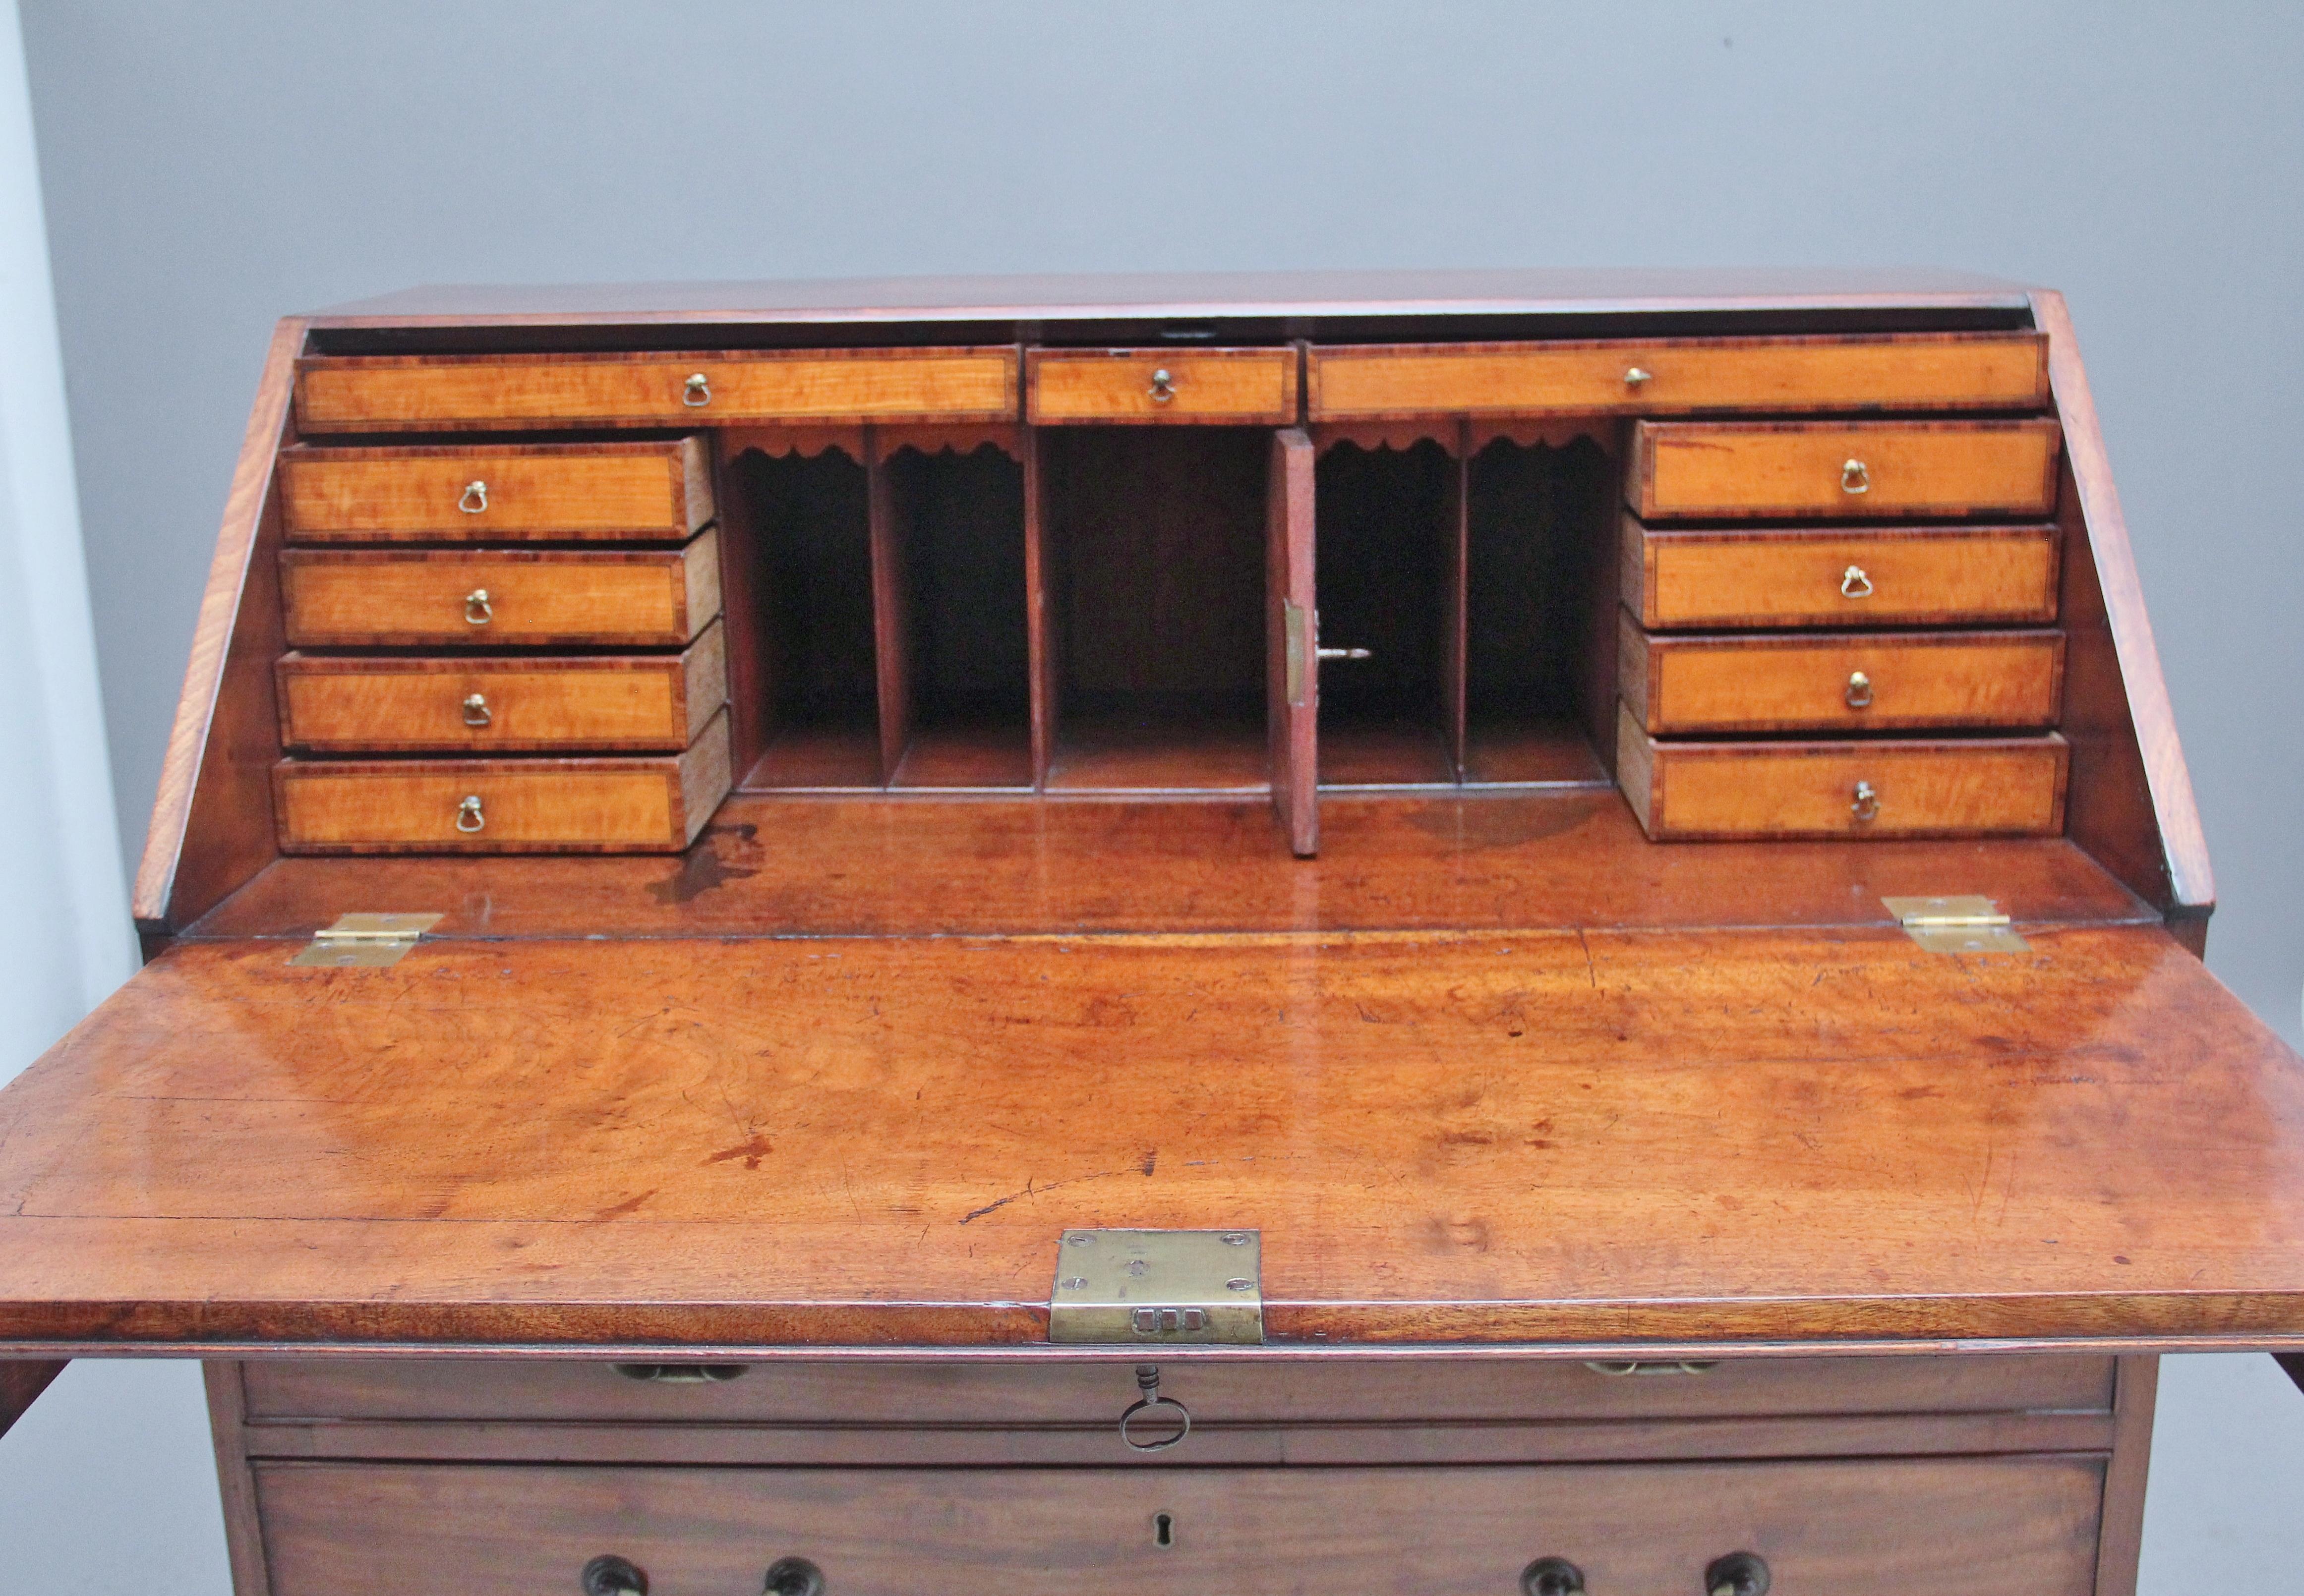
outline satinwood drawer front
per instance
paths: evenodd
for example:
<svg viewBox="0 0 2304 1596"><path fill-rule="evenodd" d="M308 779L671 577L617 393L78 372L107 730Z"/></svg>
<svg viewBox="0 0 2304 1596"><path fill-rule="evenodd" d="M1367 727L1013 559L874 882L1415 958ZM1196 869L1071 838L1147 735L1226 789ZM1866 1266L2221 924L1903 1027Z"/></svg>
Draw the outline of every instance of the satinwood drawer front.
<svg viewBox="0 0 2304 1596"><path fill-rule="evenodd" d="M2053 835L2062 831L2069 749L2063 739L1865 739L1808 742L1658 742L1643 730L1629 707L1620 705L1617 780L1652 839L2011 835Z"/></svg>
<svg viewBox="0 0 2304 1596"><path fill-rule="evenodd" d="M2020 729L2047 727L2058 718L2063 649L2062 633L2041 631L1698 637L1650 636L1626 612L1621 619L1619 692L1648 732L1659 734L1741 731L1905 730L1928 728Z"/></svg>
<svg viewBox="0 0 2304 1596"><path fill-rule="evenodd" d="M1986 514L2046 515L2054 510L2060 429L2053 420L1852 423L1636 423L1627 479L1627 500L1642 519L1677 518L1948 517Z"/></svg>
<svg viewBox="0 0 2304 1596"><path fill-rule="evenodd" d="M416 551L288 550L283 553L281 578L286 640L292 646L685 646L722 611L718 532L709 530L677 552Z"/></svg>
<svg viewBox="0 0 2304 1596"><path fill-rule="evenodd" d="M742 1596L819 1588L834 1596L915 1596L930 1590L983 1589L1013 1596L1078 1596L1085 1591L1203 1591L1256 1596L1333 1592L1379 1596L1508 1596L1539 1559L1558 1558L1594 1596L1674 1596L1712 1589L1738 1553L1765 1566L1774 1590L1799 1596L2087 1596L2093 1580L2104 1471L2099 1456L1590 1466L1131 1470L683 1469L355 1464L258 1464L254 1473L273 1596L336 1596L352 1591L454 1589L516 1596L568 1596L597 1558L620 1558L623 1586L657 1596Z"/></svg>
<svg viewBox="0 0 2304 1596"><path fill-rule="evenodd" d="M1027 355L1028 419L1036 423L1180 421L1286 424L1297 420L1297 350L1287 349L1125 350L1032 350Z"/></svg>
<svg viewBox="0 0 2304 1596"><path fill-rule="evenodd" d="M1199 1425L1703 1418L1789 1415L2109 1410L2113 1389L2113 1361L2090 1355L1750 1358L1691 1367L1674 1363L1588 1364L1575 1360L1173 1361L1162 1365L1162 1392L1188 1405ZM783 1361L749 1364L623 1364L573 1360L260 1360L242 1365L250 1420L347 1419L1079 1427L1108 1430L1138 1392L1131 1362L1069 1360L1029 1365L979 1362L920 1364Z"/></svg>
<svg viewBox="0 0 2304 1596"><path fill-rule="evenodd" d="M2047 402L2046 339L2029 333L1433 345L1314 347L1308 357L1308 413L1313 420L1501 414L1625 412L1652 414L1730 410L2038 409Z"/></svg>
<svg viewBox="0 0 2304 1596"><path fill-rule="evenodd" d="M275 811L283 851L351 853L404 851L677 851L691 841L731 785L728 719L723 710L691 747L679 755L648 758L336 762L284 761L274 768Z"/></svg>
<svg viewBox="0 0 2304 1596"><path fill-rule="evenodd" d="M662 443L486 448L296 449L283 452L280 469L286 536L292 542L566 540L687 541L716 516L707 456L703 439Z"/></svg>
<svg viewBox="0 0 2304 1596"><path fill-rule="evenodd" d="M525 356L315 357L298 361L296 404L299 430L306 436L384 431L546 428L576 426L689 426L741 422L813 421L1013 421L1017 412L1017 351L1010 347Z"/></svg>
<svg viewBox="0 0 2304 1596"><path fill-rule="evenodd" d="M1622 523L1622 595L1647 628L1862 626L1927 624L2041 623L2056 619L2059 541L2054 527L1699 531L1648 528L1628 514Z"/></svg>
<svg viewBox="0 0 2304 1596"><path fill-rule="evenodd" d="M694 741L728 697L723 629L716 623L681 654L491 659L352 658L291 654L275 666L284 741L289 747L326 752L644 750L679 752Z"/></svg>

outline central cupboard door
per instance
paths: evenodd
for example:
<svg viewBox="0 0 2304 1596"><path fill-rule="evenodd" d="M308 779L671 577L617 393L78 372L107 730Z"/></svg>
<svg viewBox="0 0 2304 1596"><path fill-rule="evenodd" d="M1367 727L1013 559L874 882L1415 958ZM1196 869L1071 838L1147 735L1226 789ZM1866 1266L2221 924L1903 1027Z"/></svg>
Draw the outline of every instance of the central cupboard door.
<svg viewBox="0 0 2304 1596"><path fill-rule="evenodd" d="M1525 1575L1543 1588L1601 1596L1690 1596L1716 1587L1732 1568L1790 1596L2087 1596L2093 1580L2103 1466L2094 1456L1700 1465L1324 1469L809 1470L260 1464L256 1474L274 1596L328 1596L385 1590L483 1590L499 1596L570 1596L592 1583L655 1596L915 1596L932 1590L1063 1596L1108 1591L1192 1591L1249 1596L1518 1596Z"/></svg>

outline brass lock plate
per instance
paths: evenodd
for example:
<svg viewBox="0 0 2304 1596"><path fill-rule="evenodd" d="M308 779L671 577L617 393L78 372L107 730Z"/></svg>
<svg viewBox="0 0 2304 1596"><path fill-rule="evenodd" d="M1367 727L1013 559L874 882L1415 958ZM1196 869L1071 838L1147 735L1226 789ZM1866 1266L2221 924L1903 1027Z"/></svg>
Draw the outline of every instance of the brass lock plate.
<svg viewBox="0 0 2304 1596"><path fill-rule="evenodd" d="M2011 928L2010 916L1999 911L1996 902L1983 896L1961 895L1937 897L1884 897L1881 900L1915 942L1927 950L1942 953L2018 953L2029 951L2029 943Z"/></svg>
<svg viewBox="0 0 2304 1596"><path fill-rule="evenodd" d="M347 913L317 933L309 945L288 962L298 967L386 967L395 964L445 916L438 914Z"/></svg>
<svg viewBox="0 0 2304 1596"><path fill-rule="evenodd" d="M1200 1230L1072 1229L1061 1234L1049 1317L1050 1341L1120 1346L1175 1344L1260 1345L1263 1341L1259 1232L1253 1229Z"/></svg>

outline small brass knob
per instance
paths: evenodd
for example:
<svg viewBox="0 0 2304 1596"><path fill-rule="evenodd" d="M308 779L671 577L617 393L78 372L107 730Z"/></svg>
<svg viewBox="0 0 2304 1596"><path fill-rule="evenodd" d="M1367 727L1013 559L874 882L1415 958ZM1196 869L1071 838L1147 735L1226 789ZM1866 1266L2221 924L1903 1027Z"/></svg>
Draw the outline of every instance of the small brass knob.
<svg viewBox="0 0 2304 1596"><path fill-rule="evenodd" d="M626 1558L611 1554L594 1558L585 1565L580 1575L580 1584L585 1596L645 1596L649 1585L645 1572Z"/></svg>
<svg viewBox="0 0 2304 1596"><path fill-rule="evenodd" d="M1851 806L1852 815L1858 822L1868 822L1876 818L1880 810L1880 798L1876 790L1868 781L1859 780L1854 786Z"/></svg>
<svg viewBox="0 0 2304 1596"><path fill-rule="evenodd" d="M764 1596L825 1596L826 1583L823 1572L817 1565L804 1558L788 1557L778 1560L767 1570L764 1583Z"/></svg>
<svg viewBox="0 0 2304 1596"><path fill-rule="evenodd" d="M478 795L467 795L461 801L454 822L455 829L460 832L470 834L484 831L486 823L481 798Z"/></svg>
<svg viewBox="0 0 2304 1596"><path fill-rule="evenodd" d="M487 484L483 480L475 479L465 486L458 503L459 511L468 514L483 513L487 508Z"/></svg>
<svg viewBox="0 0 2304 1596"><path fill-rule="evenodd" d="M1872 685L1868 674L1860 670L1851 673L1844 690L1844 699L1849 707L1858 709L1868 707L1873 702Z"/></svg>
<svg viewBox="0 0 2304 1596"><path fill-rule="evenodd" d="M1555 1557L1546 1557L1530 1563L1520 1575L1520 1587L1524 1596L1582 1596L1586 1590L1585 1577L1580 1567L1566 1559Z"/></svg>
<svg viewBox="0 0 2304 1596"><path fill-rule="evenodd" d="M1174 396L1173 377L1166 368L1157 368L1151 374L1150 385L1148 391L1149 398L1156 404L1169 403Z"/></svg>
<svg viewBox="0 0 2304 1596"><path fill-rule="evenodd" d="M1704 1583L1707 1596L1766 1596L1772 1582L1768 1565L1757 1554L1741 1550L1715 1559L1707 1567Z"/></svg>
<svg viewBox="0 0 2304 1596"><path fill-rule="evenodd" d="M1653 373L1634 365L1627 369L1623 376L1623 382L1629 387L1637 389L1652 380Z"/></svg>
<svg viewBox="0 0 2304 1596"><path fill-rule="evenodd" d="M468 624L476 626L487 625L494 618L489 591L482 587L470 591L464 599L464 619Z"/></svg>
<svg viewBox="0 0 2304 1596"><path fill-rule="evenodd" d="M1864 461L1859 459L1851 458L1844 462L1842 469L1841 486L1843 493L1852 495L1859 495L1869 492L1868 469Z"/></svg>
<svg viewBox="0 0 2304 1596"><path fill-rule="evenodd" d="M1844 597L1861 598L1871 596L1874 592L1874 586L1868 574L1860 565L1851 564L1844 570L1840 584L1840 590Z"/></svg>
<svg viewBox="0 0 2304 1596"><path fill-rule="evenodd" d="M701 408L708 405L713 398L707 376L701 372L689 376L684 383L682 401L684 407Z"/></svg>

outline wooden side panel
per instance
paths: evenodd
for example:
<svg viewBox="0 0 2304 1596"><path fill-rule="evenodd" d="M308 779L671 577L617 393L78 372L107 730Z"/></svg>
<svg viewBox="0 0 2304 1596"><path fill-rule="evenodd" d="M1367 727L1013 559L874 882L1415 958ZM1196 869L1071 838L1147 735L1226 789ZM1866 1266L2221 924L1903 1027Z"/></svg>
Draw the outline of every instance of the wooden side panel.
<svg viewBox="0 0 2304 1596"><path fill-rule="evenodd" d="M1267 539L1268 688L1271 781L1274 807L1293 851L1300 858L1317 854L1318 840L1317 778L1318 661L1315 545L1316 452L1308 434L1288 428L1275 435L1270 464Z"/></svg>
<svg viewBox="0 0 2304 1596"><path fill-rule="evenodd" d="M2044 624L2057 618L2060 531L2055 526L1685 531L1647 528L1627 513L1622 522L1625 602L1648 628Z"/></svg>
<svg viewBox="0 0 2304 1596"><path fill-rule="evenodd" d="M1057 629L1058 612L1053 597L1058 585L1049 528L1048 490L1042 434L1028 426L1021 433L1024 475L1025 549L1032 780L1036 790L1046 788L1055 747L1061 684L1062 648Z"/></svg>
<svg viewBox="0 0 2304 1596"><path fill-rule="evenodd" d="M1449 443L1452 452L1449 495L1442 528L1443 547L1441 576L1444 612L1440 640L1439 680L1444 734L1453 778L1461 782L1466 777L1469 732L1468 715L1470 512L1470 469L1469 426L1460 423Z"/></svg>
<svg viewBox="0 0 2304 1596"><path fill-rule="evenodd" d="M889 459L875 429L868 428L865 441L869 550L881 782L893 784L911 740L913 709L912 590L910 571L911 534L907 513L892 476Z"/></svg>
<svg viewBox="0 0 2304 1596"><path fill-rule="evenodd" d="M1030 350L1026 354L1028 420L1034 424L1204 422L1289 425L1297 421L1299 350L1292 346L1276 349Z"/></svg>
<svg viewBox="0 0 2304 1596"><path fill-rule="evenodd" d="M685 646L720 614L723 572L721 533L707 531L679 553L513 551L287 551L279 559L286 642L299 647L557 646Z"/></svg>
<svg viewBox="0 0 2304 1596"><path fill-rule="evenodd" d="M228 1558L234 1596L269 1596L270 1583L253 1474L247 1455L247 1402L241 1363L210 1360L202 1364L225 1528Z"/></svg>
<svg viewBox="0 0 2304 1596"><path fill-rule="evenodd" d="M1832 423L1637 423L1627 480L1627 499L1642 519L1696 518L2048 515L2055 510L2059 431L2053 420L2025 421Z"/></svg>
<svg viewBox="0 0 2304 1596"><path fill-rule="evenodd" d="M132 891L132 916L148 942L188 924L277 857L268 773L279 756L277 712L271 701L271 671L284 646L276 557L283 532L273 467L276 452L294 438L289 418L292 374L307 323L293 317L277 324L224 509L224 522L196 622L191 654L164 761L153 813Z"/></svg>
<svg viewBox="0 0 2304 1596"><path fill-rule="evenodd" d="M1312 420L1427 415L1698 413L1709 410L2019 410L2040 408L2047 399L2046 342L2039 334L2017 333L1686 340L1625 340L1512 343L1314 347L1308 376L1309 415Z"/></svg>
<svg viewBox="0 0 2304 1596"><path fill-rule="evenodd" d="M278 1596L423 1587L453 1569L456 1583L507 1596L562 1596L591 1557L614 1550L665 1592L733 1592L758 1583L766 1562L804 1556L843 1596L903 1596L951 1583L955 1568L1013 1596L1076 1596L1084 1590L1196 1589L1266 1596L1326 1589L1388 1596L1489 1596L1513 1590L1535 1558L1563 1558L1596 1592L1697 1592L1715 1559L1735 1550L1758 1557L1783 1592L1941 1596L1950 1567L1969 1596L2090 1596L2103 1462L2086 1456L1524 1468L787 1470L263 1464L256 1470Z"/></svg>
<svg viewBox="0 0 2304 1596"><path fill-rule="evenodd" d="M299 424L307 435L456 430L540 430L580 426L688 426L733 422L1009 421L1016 418L1018 374L1013 347L584 355L320 357L297 362L296 401Z"/></svg>
<svg viewBox="0 0 2304 1596"><path fill-rule="evenodd" d="M2053 388L2067 440L2069 460L2059 522L2064 538L2063 600L2071 651L2063 732L2072 745L2074 783L2071 835L2141 896L2168 915L2171 924L2206 921L2215 907L2215 886L2205 840L2102 435L2064 300L2058 293L2035 294L2035 314L2048 337Z"/></svg>
<svg viewBox="0 0 2304 1596"><path fill-rule="evenodd" d="M287 536L294 543L396 541L658 540L685 543L716 517L705 440L693 436L675 442L484 448L300 449L283 452L280 468Z"/></svg>

